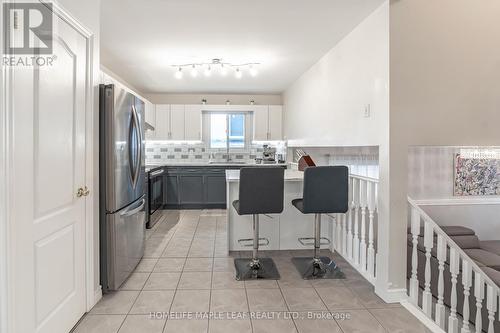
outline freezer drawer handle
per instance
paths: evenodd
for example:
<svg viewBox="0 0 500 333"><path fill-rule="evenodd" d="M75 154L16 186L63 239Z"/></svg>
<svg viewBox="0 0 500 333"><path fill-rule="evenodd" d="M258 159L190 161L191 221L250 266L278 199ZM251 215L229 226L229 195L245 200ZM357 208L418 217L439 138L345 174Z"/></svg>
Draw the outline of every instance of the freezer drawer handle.
<svg viewBox="0 0 500 333"><path fill-rule="evenodd" d="M126 217L131 216L135 214L143 209L145 205L145 199L142 199L140 205L137 207L132 209L128 209L124 211L119 215L124 216Z"/></svg>

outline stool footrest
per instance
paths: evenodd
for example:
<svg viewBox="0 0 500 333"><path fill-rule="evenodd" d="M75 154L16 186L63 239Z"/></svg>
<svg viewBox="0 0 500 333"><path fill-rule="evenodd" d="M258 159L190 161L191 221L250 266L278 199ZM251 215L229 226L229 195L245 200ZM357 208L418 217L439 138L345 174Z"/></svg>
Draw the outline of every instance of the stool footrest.
<svg viewBox="0 0 500 333"><path fill-rule="evenodd" d="M313 237L301 237L303 238L298 238L298 240L302 245L307 246L315 245L315 238ZM325 237L321 237L320 240L320 245L330 245L331 243L330 239L329 239Z"/></svg>
<svg viewBox="0 0 500 333"><path fill-rule="evenodd" d="M238 239L238 243L243 246L248 247L252 247L253 245L253 238L250 238L246 239ZM259 238L259 246L265 246L269 245L270 242L268 238Z"/></svg>

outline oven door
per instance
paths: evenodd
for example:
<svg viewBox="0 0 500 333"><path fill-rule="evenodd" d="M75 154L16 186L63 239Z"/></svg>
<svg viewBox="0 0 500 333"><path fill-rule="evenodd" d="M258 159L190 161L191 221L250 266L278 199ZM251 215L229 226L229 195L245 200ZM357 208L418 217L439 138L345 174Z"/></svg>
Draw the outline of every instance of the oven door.
<svg viewBox="0 0 500 333"><path fill-rule="evenodd" d="M163 200L164 192L165 188L163 178L164 170L160 169L150 172L149 193L150 219L149 223L148 228L150 228L156 223L158 214L154 213L163 207Z"/></svg>

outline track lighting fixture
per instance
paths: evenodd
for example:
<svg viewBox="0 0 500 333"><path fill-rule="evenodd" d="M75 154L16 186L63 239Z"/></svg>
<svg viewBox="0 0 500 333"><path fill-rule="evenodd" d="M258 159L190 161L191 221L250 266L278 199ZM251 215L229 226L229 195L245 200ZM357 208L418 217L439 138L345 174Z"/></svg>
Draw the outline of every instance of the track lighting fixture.
<svg viewBox="0 0 500 333"><path fill-rule="evenodd" d="M253 77L257 76L258 72L256 67L261 64L257 63L247 63L235 64L227 62L223 62L220 58L215 58L210 61L212 62L196 63L189 63L177 65L172 65L177 69L175 73L175 78L179 79L183 79L183 69L186 67L191 69L190 73L193 78L198 77L198 68L204 68L203 73L205 77L210 77L214 69L219 72L221 76L227 76L229 70L234 70L235 78L240 79L242 78L244 69L248 69L248 72L252 78Z"/></svg>

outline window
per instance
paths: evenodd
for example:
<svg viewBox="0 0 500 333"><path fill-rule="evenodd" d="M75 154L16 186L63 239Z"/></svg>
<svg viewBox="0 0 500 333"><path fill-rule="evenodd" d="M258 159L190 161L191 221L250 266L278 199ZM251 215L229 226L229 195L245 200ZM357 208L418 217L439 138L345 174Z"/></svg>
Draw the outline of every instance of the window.
<svg viewBox="0 0 500 333"><path fill-rule="evenodd" d="M235 148L245 148L245 114L241 113L234 113L220 114L210 114L210 147L213 148Z"/></svg>

